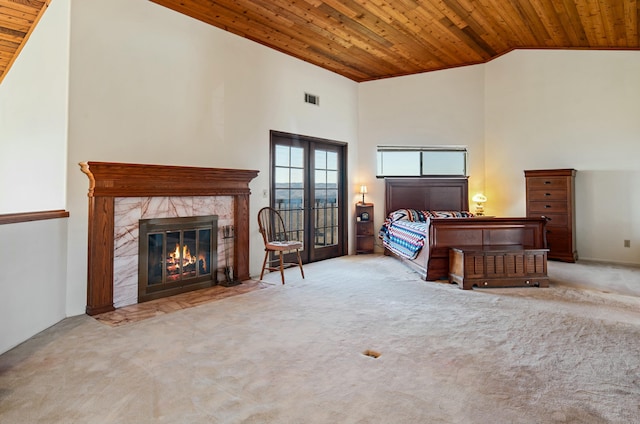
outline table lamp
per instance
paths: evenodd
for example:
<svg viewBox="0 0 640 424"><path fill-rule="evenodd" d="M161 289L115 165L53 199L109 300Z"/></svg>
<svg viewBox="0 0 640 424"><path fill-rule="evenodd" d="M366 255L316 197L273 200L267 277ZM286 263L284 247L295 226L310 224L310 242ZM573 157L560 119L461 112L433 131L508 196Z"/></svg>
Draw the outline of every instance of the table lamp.
<svg viewBox="0 0 640 424"><path fill-rule="evenodd" d="M482 193L478 193L472 197L472 201L476 203L476 207L475 214L478 216L483 216L484 214L484 210L483 205L487 200L486 195L485 197Z"/></svg>
<svg viewBox="0 0 640 424"><path fill-rule="evenodd" d="M365 185L361 185L360 187L360 191L359 191L362 195L362 204L365 204L365 196L364 196L367 192L367 186Z"/></svg>

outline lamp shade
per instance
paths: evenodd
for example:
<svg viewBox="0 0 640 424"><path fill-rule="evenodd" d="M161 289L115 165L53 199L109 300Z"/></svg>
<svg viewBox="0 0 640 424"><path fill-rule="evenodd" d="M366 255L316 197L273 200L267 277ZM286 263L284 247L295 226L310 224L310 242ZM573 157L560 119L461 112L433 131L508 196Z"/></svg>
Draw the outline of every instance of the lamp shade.
<svg viewBox="0 0 640 424"><path fill-rule="evenodd" d="M365 195L367 192L367 186L365 185L361 185L360 188L359 192L362 194L362 204L365 204Z"/></svg>
<svg viewBox="0 0 640 424"><path fill-rule="evenodd" d="M480 193L478 193L472 197L472 201L478 203L483 203L487 201L487 197Z"/></svg>

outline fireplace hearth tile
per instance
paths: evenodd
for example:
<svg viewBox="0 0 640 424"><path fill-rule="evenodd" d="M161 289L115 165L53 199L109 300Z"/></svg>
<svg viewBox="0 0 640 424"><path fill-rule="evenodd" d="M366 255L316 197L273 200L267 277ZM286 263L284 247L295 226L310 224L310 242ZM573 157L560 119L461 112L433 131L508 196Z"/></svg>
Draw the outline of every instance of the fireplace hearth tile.
<svg viewBox="0 0 640 424"><path fill-rule="evenodd" d="M119 308L114 311L96 315L92 317L102 323L114 327L147 319L173 312L197 306L253 291L267 288L272 286L262 282L254 280L247 280L238 285L231 287L215 286L208 288L193 291L129 306Z"/></svg>

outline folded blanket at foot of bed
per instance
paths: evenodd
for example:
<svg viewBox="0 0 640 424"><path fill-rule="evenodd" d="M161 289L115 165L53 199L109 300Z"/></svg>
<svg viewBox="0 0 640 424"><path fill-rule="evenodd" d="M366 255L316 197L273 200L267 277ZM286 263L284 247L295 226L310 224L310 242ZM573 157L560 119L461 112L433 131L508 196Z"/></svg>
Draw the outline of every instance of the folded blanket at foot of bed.
<svg viewBox="0 0 640 424"><path fill-rule="evenodd" d="M393 222L385 223L380 231L380 237L385 247L393 253L408 259L415 259L423 248L427 235L429 224L428 222L418 222L403 221L399 222Z"/></svg>

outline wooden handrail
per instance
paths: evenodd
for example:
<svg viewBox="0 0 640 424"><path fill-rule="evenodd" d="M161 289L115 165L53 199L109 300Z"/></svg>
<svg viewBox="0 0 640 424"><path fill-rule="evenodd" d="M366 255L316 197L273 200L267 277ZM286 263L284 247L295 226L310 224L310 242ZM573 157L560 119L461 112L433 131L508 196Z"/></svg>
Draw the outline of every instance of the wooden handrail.
<svg viewBox="0 0 640 424"><path fill-rule="evenodd" d="M65 210L52 210L48 211L42 211L30 212L18 213L4 214L0 215L0 225L7 224L35 221L53 219L65 218L69 217L69 212Z"/></svg>

